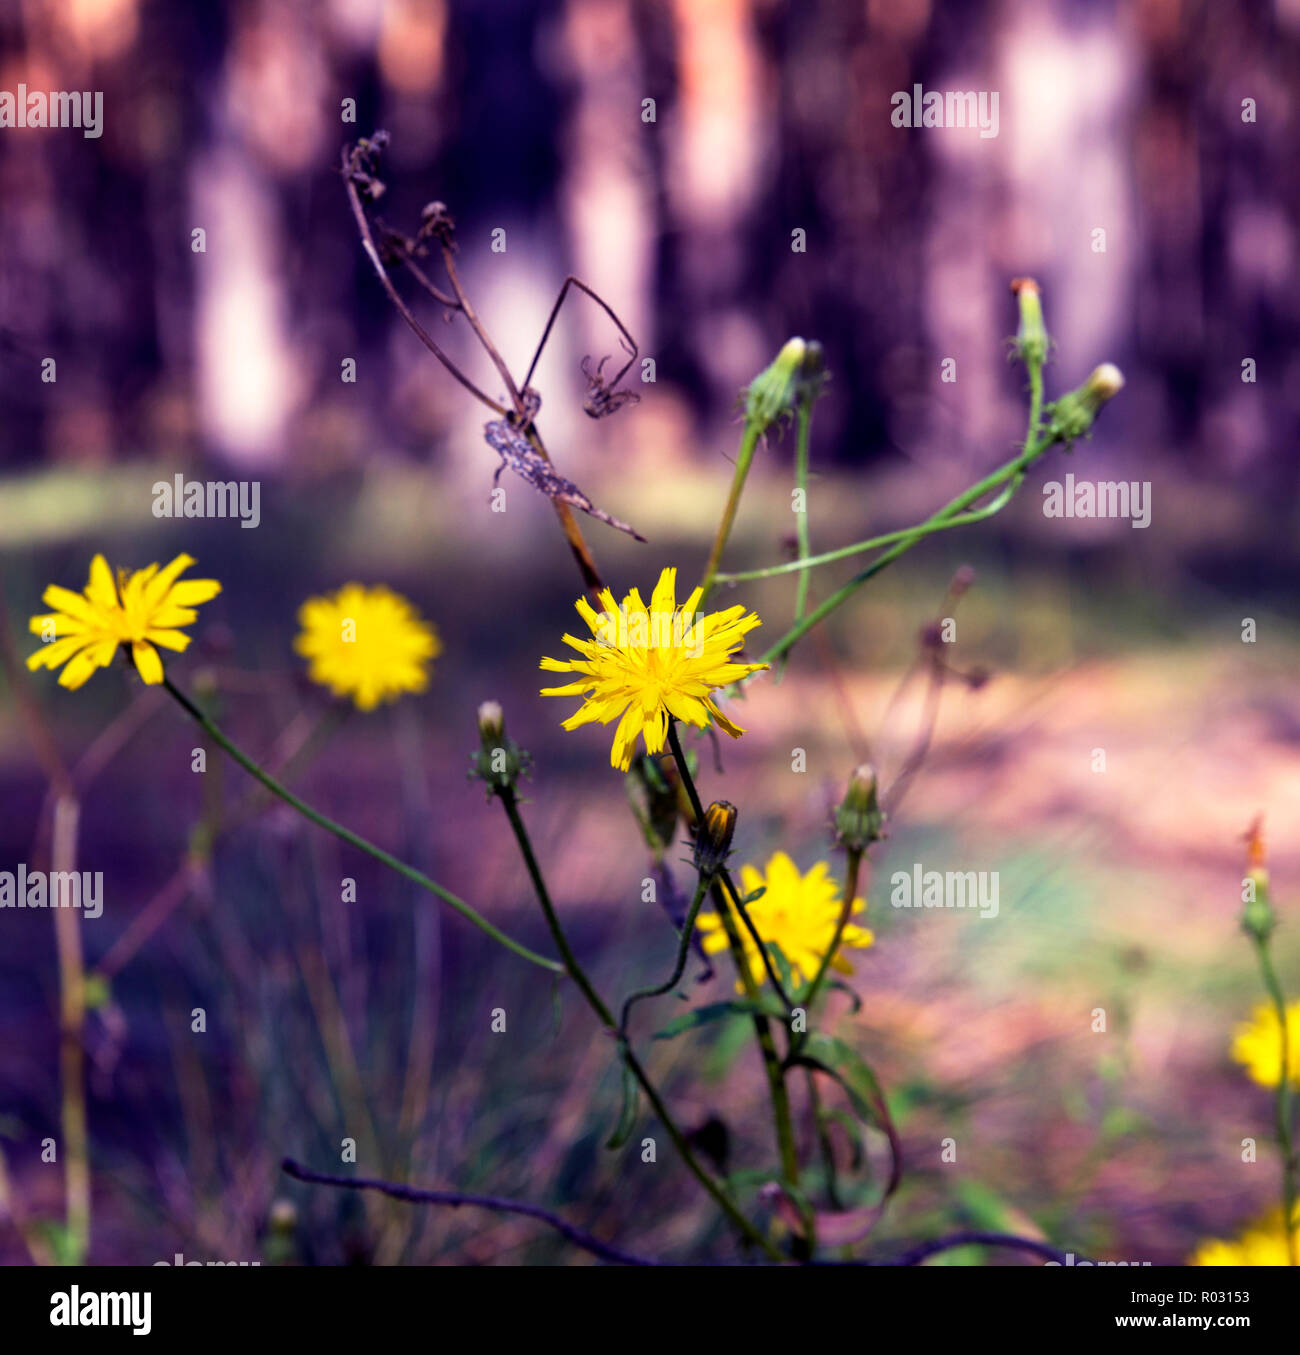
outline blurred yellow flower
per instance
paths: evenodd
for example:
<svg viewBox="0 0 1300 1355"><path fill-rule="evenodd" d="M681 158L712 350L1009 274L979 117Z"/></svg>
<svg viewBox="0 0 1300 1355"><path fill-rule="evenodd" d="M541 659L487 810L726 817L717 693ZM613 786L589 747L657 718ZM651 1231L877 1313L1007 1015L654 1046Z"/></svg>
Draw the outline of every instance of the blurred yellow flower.
<svg viewBox="0 0 1300 1355"><path fill-rule="evenodd" d="M1188 1263L1193 1266L1289 1266L1287 1241L1282 1225L1282 1211L1277 1210L1243 1233L1237 1241L1208 1240L1200 1244ZM1298 1249L1300 1247L1300 1225L1294 1230Z"/></svg>
<svg viewBox="0 0 1300 1355"><path fill-rule="evenodd" d="M741 871L742 898L765 886L766 892L746 909L763 941L776 943L790 964L796 986L813 979L833 941L841 909L840 886L830 877L828 862L818 862L803 876L787 853L777 851L768 861L765 874L748 864ZM872 931L848 922L841 938L841 951L831 960L832 967L845 974L854 971L841 952L843 947L866 948L874 943ZM696 926L704 934L703 947L710 955L729 948L721 917L711 913L701 915ZM767 968L749 930L737 921L751 975L757 985L765 981ZM851 914L863 912L864 900L854 899ZM744 992L744 983L737 982L738 991Z"/></svg>
<svg viewBox="0 0 1300 1355"><path fill-rule="evenodd" d="M295 652L309 660L308 677L340 697L351 697L358 709L369 712L381 703L394 701L402 694L423 692L428 686L428 665L443 649L435 626L425 621L407 599L382 585L369 588L350 582L332 595L308 598L297 614L302 630L294 642Z"/></svg>
<svg viewBox="0 0 1300 1355"><path fill-rule="evenodd" d="M582 657L576 660L541 659L542 670L579 673L581 678L565 686L541 689L541 696L586 696L583 706L562 725L567 731L593 721L605 724L618 720L611 752L611 766L627 772L639 734L651 755L663 751L670 716L702 729L712 721L734 739L744 733L714 704L710 692L770 666L731 662L732 652L741 649L746 634L762 623L741 606L702 615L695 613L703 592L697 588L678 609L675 591L675 568L663 569L648 608L634 587L619 605L607 588L599 595L603 611L598 614L583 597L574 604L594 638L582 640L566 634L562 639Z"/></svg>
<svg viewBox="0 0 1300 1355"><path fill-rule="evenodd" d="M146 685L162 684L165 672L156 646L183 653L192 638L176 628L192 624L198 617L193 608L217 595L222 587L216 580L177 581L179 575L196 562L188 554L180 554L161 570L156 563L135 572L119 570L116 582L103 554L96 554L91 563L88 582L81 594L52 584L41 598L54 611L30 618L29 629L44 640L42 647L26 659L29 670L63 667L58 684L70 689L80 688L98 668L109 666L120 646L130 646L133 662Z"/></svg>
<svg viewBox="0 0 1300 1355"><path fill-rule="evenodd" d="M1245 1066L1251 1079L1265 1086L1277 1087L1281 1078L1282 1058L1281 1026L1275 1006L1265 1003L1256 1007L1251 1021L1237 1027L1231 1050L1233 1060ZM1286 1010L1289 1078L1294 1083L1300 1086L1300 1000L1290 1004Z"/></svg>

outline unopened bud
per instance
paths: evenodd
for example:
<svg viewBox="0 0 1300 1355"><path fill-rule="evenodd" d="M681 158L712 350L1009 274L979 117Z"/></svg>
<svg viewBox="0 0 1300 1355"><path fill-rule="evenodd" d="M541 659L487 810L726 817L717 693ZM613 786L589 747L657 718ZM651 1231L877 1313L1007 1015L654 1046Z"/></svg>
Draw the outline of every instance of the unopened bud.
<svg viewBox="0 0 1300 1355"><path fill-rule="evenodd" d="M1105 403L1119 393L1125 383L1123 375L1115 364L1107 362L1096 367L1084 384L1083 391L1091 405L1094 413Z"/></svg>
<svg viewBox="0 0 1300 1355"><path fill-rule="evenodd" d="M730 850L737 818L737 808L728 801L715 801L705 811L703 821L697 826L694 839L696 868L703 875L714 875L723 868Z"/></svg>
<svg viewBox="0 0 1300 1355"><path fill-rule="evenodd" d="M1049 407L1049 432L1054 440L1069 443L1089 432L1100 408L1120 391L1124 384L1123 375L1114 364L1104 363L1095 368L1082 386L1064 396Z"/></svg>
<svg viewBox="0 0 1300 1355"><path fill-rule="evenodd" d="M1242 929L1261 943L1267 939L1278 923L1271 902L1269 873L1267 867L1267 852L1262 817L1256 818L1245 836L1247 847L1247 865L1246 880L1249 887L1249 896L1244 904L1241 920Z"/></svg>
<svg viewBox="0 0 1300 1355"><path fill-rule="evenodd" d="M810 404L820 398L830 374L826 371L824 349L820 343L814 340L806 342L804 354L795 377L795 400L801 404Z"/></svg>
<svg viewBox="0 0 1300 1355"><path fill-rule="evenodd" d="M502 706L497 701L486 701L479 705L477 714L479 731L484 738L498 739L504 734L504 718Z"/></svg>
<svg viewBox="0 0 1300 1355"><path fill-rule="evenodd" d="M835 834L837 843L851 851L864 852L873 842L883 839L885 815L878 805L876 772L871 765L863 763L854 770L844 797L835 814Z"/></svg>
<svg viewBox="0 0 1300 1355"><path fill-rule="evenodd" d="M268 1217L268 1224L273 1231L281 1233L291 1232L298 1224L298 1213L296 1205L289 1199L279 1198L272 1203Z"/></svg>
<svg viewBox="0 0 1300 1355"><path fill-rule="evenodd" d="M480 748L471 758L470 777L482 780L486 785L489 796L509 790L528 769L530 755L505 734L503 708L495 701L486 701L478 707L478 727L480 735Z"/></svg>
<svg viewBox="0 0 1300 1355"><path fill-rule="evenodd" d="M797 380L808 353L808 346L803 339L795 337L787 341L771 365L756 377L747 388L745 407L746 418L764 431L792 410L797 392Z"/></svg>
<svg viewBox="0 0 1300 1355"><path fill-rule="evenodd" d="M1049 340L1045 326L1038 284L1033 278L1015 278L1011 284L1011 290L1016 295L1019 307L1020 323L1014 343L1017 356L1029 367L1041 367L1047 356Z"/></svg>

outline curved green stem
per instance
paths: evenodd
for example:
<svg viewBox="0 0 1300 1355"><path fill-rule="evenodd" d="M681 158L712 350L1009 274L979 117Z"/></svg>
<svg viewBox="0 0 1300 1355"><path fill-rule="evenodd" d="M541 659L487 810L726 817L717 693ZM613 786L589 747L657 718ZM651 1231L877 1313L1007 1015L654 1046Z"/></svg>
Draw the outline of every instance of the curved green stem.
<svg viewBox="0 0 1300 1355"><path fill-rule="evenodd" d="M718 573L716 583L736 583L771 578L798 572L806 579L807 570L914 537L918 540L934 533L973 524L991 517L1002 509L1019 488L1022 478L1017 475L998 497L985 506L945 520L937 521L933 519L826 552L767 567L732 573Z"/></svg>
<svg viewBox="0 0 1300 1355"><path fill-rule="evenodd" d="M745 483L758 442L766 425L762 420L751 416L747 419L735 465L730 491L711 551L701 584L701 605L706 601L712 589L723 552L732 529Z"/></svg>
<svg viewBox="0 0 1300 1355"><path fill-rule="evenodd" d="M668 980L661 984L636 990L628 996L624 1003L619 1024L620 1035L625 1038L632 1007L639 1001L663 995L672 990L682 978L688 958L696 921L711 879L709 875L701 873L698 879L696 890L680 934L680 941L674 969Z"/></svg>
<svg viewBox="0 0 1300 1355"><path fill-rule="evenodd" d="M563 961L563 965L603 1024L613 1027L613 1017L595 990L572 950L555 911L519 811L516 796L512 785L494 791L503 805L554 941Z"/></svg>
<svg viewBox="0 0 1300 1355"><path fill-rule="evenodd" d="M408 880L438 897L487 935L518 956L553 973L565 973L564 966L527 948L497 928L468 904L421 872L314 809L273 778L233 743L198 706L197 706L165 676L163 686L178 703L226 753L267 789L311 822L387 866Z"/></svg>
<svg viewBox="0 0 1300 1355"><path fill-rule="evenodd" d="M752 1244L759 1246L770 1259L779 1261L785 1258L740 1211L725 1190L700 1163L671 1115L646 1071L615 1024L611 1013L590 982L569 945L555 910L518 807L512 786L493 791L501 801L524 859L539 902L568 972L603 1025L619 1039L620 1053L668 1134L684 1163L743 1237ZM689 941L689 925L684 934Z"/></svg>
<svg viewBox="0 0 1300 1355"><path fill-rule="evenodd" d="M1028 468L1062 437L1060 433L1050 430L1038 435L1032 409L1035 399L1031 378L1031 423L1024 450L937 511L930 519L914 528L893 546L821 603L814 611L797 623L761 657L760 662L772 663L786 653L799 639L851 597L858 588L881 571L926 536L949 525L962 525L965 520L949 522L993 490L1010 481L1008 488L988 509L999 510L1020 485ZM975 510L985 516L992 514L983 510ZM1041 386L1037 398L1041 402Z"/></svg>
<svg viewBox="0 0 1300 1355"><path fill-rule="evenodd" d="M845 880L841 908L832 942L826 953L822 958L817 971L803 997L803 1005L810 1011L841 943L845 929L852 914L852 906L857 892L862 856L861 851L850 848L847 853Z"/></svg>
<svg viewBox="0 0 1300 1355"><path fill-rule="evenodd" d="M773 1107L774 1125L785 1178L792 1185L798 1185L799 1171L789 1098L784 1079L784 1066L778 1054L768 1018L755 1009L753 1022L769 1086ZM715 907L726 934L741 983L751 1003L757 1003L758 995L743 944L721 883L724 879L736 908L749 927L768 974L788 1010L790 1003L773 971L770 956L740 900L740 895L724 870L711 884ZM704 824L704 811L677 733L675 720L669 719L668 741L683 784L686 789L697 827Z"/></svg>

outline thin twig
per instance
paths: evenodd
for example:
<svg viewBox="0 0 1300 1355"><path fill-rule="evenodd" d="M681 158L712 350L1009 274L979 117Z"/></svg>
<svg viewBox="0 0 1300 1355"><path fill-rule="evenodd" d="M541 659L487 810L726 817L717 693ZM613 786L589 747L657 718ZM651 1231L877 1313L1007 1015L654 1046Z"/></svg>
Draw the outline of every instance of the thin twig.
<svg viewBox="0 0 1300 1355"><path fill-rule="evenodd" d="M456 1208L470 1206L537 1219L552 1228L580 1249L613 1263L637 1266L654 1266L662 1264L656 1260L626 1252L603 1242L559 1216L539 1206L500 1197L462 1192L430 1190L374 1178L346 1177L314 1171L287 1157L281 1163L282 1170L291 1177L306 1183L360 1190L372 1190L409 1203L440 1205Z"/></svg>

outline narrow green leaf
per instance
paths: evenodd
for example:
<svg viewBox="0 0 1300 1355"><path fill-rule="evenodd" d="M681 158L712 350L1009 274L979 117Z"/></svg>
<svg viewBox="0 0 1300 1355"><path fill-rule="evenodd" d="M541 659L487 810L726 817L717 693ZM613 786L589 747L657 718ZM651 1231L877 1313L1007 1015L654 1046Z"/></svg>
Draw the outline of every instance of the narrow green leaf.
<svg viewBox="0 0 1300 1355"><path fill-rule="evenodd" d="M639 1098L639 1089L635 1078L627 1064L620 1058L622 1100L619 1118L614 1130L604 1146L611 1151L620 1148L630 1139L636 1121Z"/></svg>
<svg viewBox="0 0 1300 1355"><path fill-rule="evenodd" d="M685 1032L730 1016L759 1014L781 1018L785 1012L774 998L764 997L755 1003L745 999L738 999L711 1004L693 1010L675 1019L654 1035L653 1039L662 1040L675 1038Z"/></svg>

